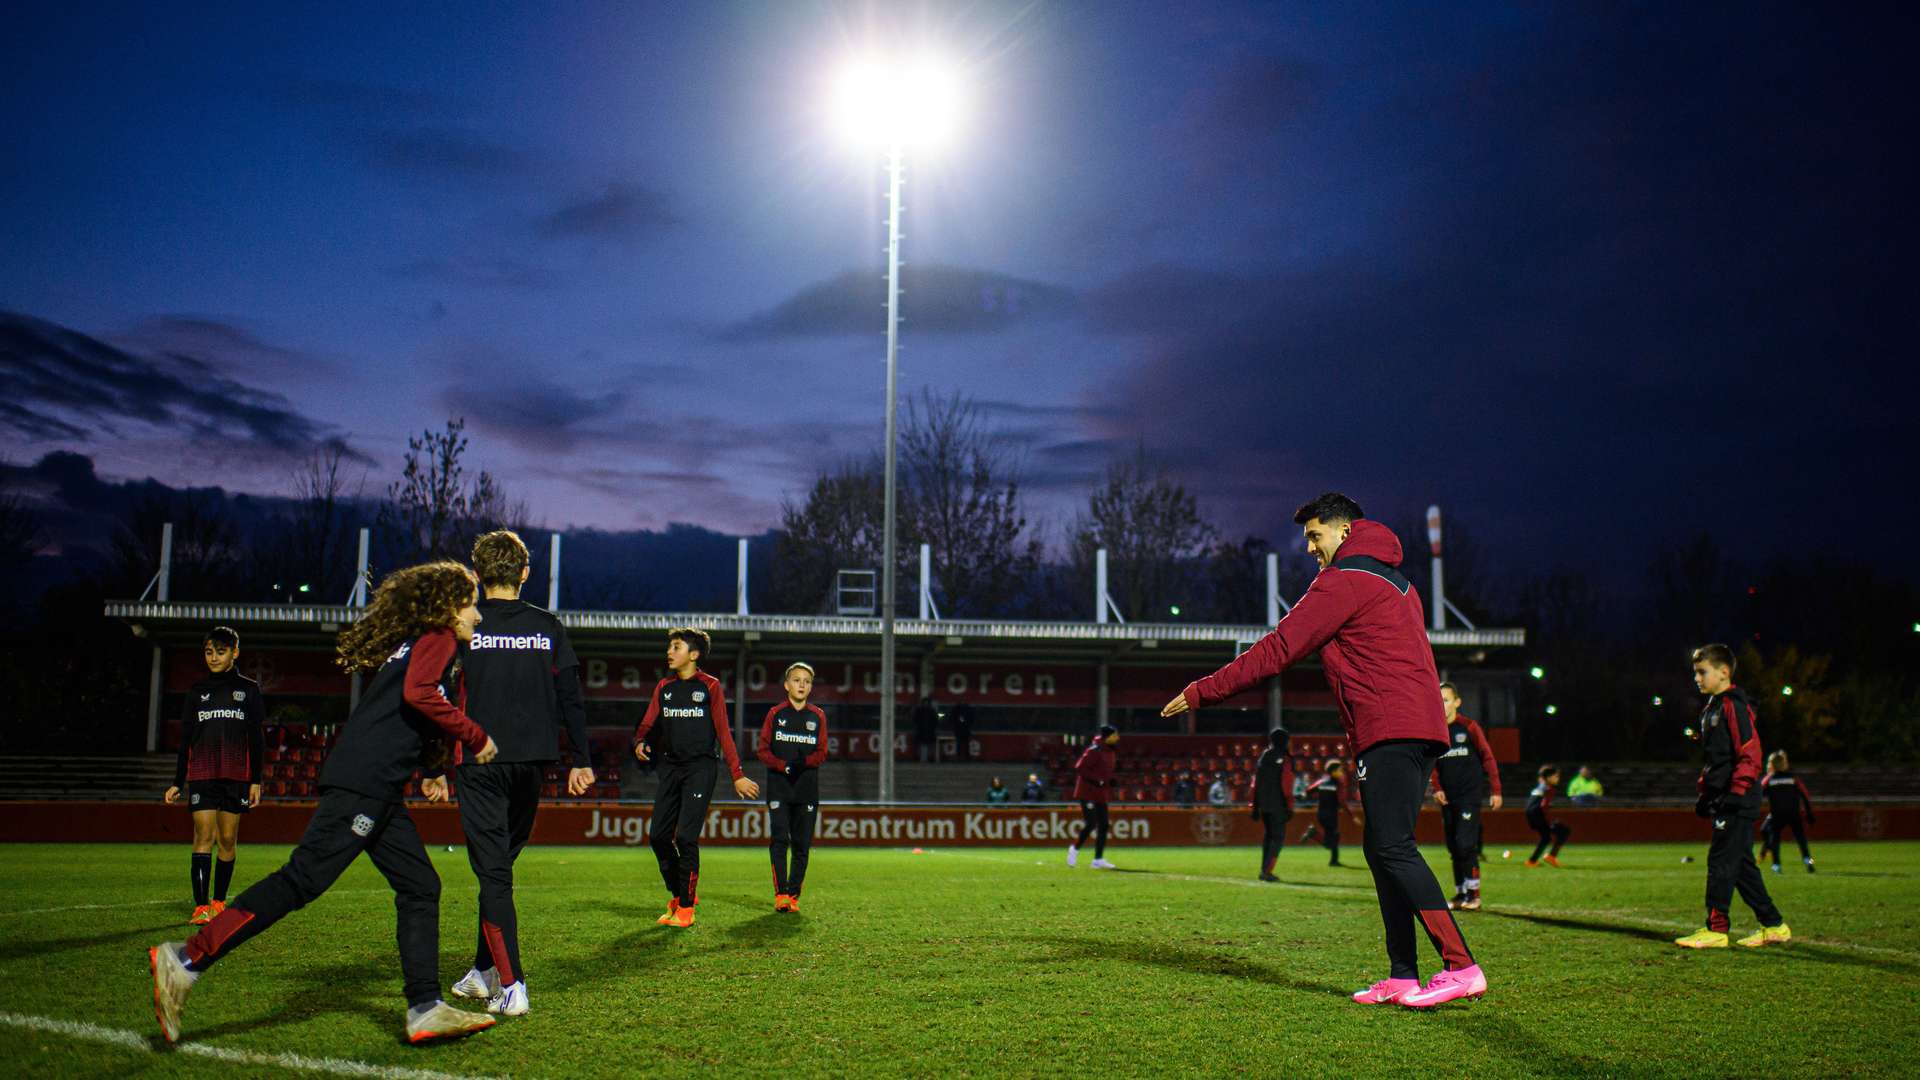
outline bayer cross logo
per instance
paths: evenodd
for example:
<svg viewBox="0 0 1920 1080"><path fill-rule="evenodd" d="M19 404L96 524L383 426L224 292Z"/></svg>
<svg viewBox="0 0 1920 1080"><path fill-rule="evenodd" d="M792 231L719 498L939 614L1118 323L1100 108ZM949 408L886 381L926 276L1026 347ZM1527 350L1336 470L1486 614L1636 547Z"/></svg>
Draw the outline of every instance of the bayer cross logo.
<svg viewBox="0 0 1920 1080"><path fill-rule="evenodd" d="M1220 845L1226 842L1230 832L1230 826L1225 816L1217 812L1208 811L1196 815L1192 822L1192 831L1196 840L1203 844Z"/></svg>

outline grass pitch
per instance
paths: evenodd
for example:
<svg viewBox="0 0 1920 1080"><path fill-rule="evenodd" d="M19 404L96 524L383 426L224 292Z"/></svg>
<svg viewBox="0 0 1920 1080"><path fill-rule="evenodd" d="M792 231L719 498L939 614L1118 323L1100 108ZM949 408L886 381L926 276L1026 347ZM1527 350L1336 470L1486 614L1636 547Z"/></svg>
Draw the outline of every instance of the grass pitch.
<svg viewBox="0 0 1920 1080"><path fill-rule="evenodd" d="M1690 953L1669 943L1701 923L1704 845L1570 845L1564 870L1528 870L1489 851L1485 910L1460 918L1492 985L1486 999L1425 1012L1353 1005L1346 995L1385 973L1370 877L1363 868L1328 868L1319 848L1288 849L1275 886L1253 881L1257 850L1113 847L1121 873L1066 868L1058 849L816 850L801 915L773 915L764 850L714 847L703 853L700 923L689 932L654 926L665 897L647 849L531 848L519 862L519 903L533 1012L458 1044L418 1049L405 1045L390 892L364 859L324 898L243 947L201 981L189 1002L179 1049L160 1043L151 1009L146 946L186 937L187 852L183 846L0 845L0 1073L11 1076L248 1076L285 1073L292 1056L358 1075L561 1076L1129 1075L1668 1076L1910 1075L1920 1057L1919 843L1819 843L1820 874L1765 875L1796 936L1788 946ZM476 915L474 883L462 852L432 851L443 880L442 983L467 969ZM278 865L286 847L242 844L236 890ZM1736 932L1752 929L1751 914L1735 900Z"/></svg>

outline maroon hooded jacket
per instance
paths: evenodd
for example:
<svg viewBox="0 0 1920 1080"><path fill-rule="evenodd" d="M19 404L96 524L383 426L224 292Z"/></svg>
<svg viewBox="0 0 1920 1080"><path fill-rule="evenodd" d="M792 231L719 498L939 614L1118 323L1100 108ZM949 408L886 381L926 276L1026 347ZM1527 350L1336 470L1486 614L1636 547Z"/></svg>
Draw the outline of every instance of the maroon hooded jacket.
<svg viewBox="0 0 1920 1080"><path fill-rule="evenodd" d="M1114 750L1097 739L1080 757L1076 763L1076 780L1072 795L1073 800L1106 805L1110 800L1110 784L1115 773L1116 757Z"/></svg>
<svg viewBox="0 0 1920 1080"><path fill-rule="evenodd" d="M1411 739L1446 744L1447 732L1431 645L1426 634L1424 608L1416 590L1398 569L1403 549L1391 530L1375 521L1355 521L1333 564L1319 572L1308 591L1276 627L1248 650L1215 673L1190 684L1182 692L1193 709L1235 696L1317 651L1356 756L1382 741Z"/></svg>

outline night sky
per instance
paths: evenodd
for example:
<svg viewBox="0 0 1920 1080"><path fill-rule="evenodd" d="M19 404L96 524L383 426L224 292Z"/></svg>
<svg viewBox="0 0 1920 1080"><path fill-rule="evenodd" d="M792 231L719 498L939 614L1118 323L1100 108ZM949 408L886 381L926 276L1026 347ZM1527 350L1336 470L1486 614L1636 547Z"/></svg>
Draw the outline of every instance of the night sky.
<svg viewBox="0 0 1920 1080"><path fill-rule="evenodd" d="M91 455L102 475L271 493L318 443L343 439L379 490L396 472L407 433L465 415L474 455L550 526L660 527L673 520L758 534L825 464L877 451L882 413L884 199L879 158L840 139L825 113L835 71L873 44L937 45L967 73L966 129L948 149L910 162L901 387L971 394L1020 448L1034 509L1055 541L1106 464L1140 446L1195 490L1222 531L1292 543L1291 508L1334 487L1398 524L1438 501L1486 553L1516 566L1638 573L1657 549L1711 528L1734 556L1904 560L1887 538L1920 534L1913 484L1913 347L1914 16L1849 4L1781 10L1764 5L793 4L232 7L30 3L12 8L0 44L0 340L0 454L18 466L59 448Z"/></svg>

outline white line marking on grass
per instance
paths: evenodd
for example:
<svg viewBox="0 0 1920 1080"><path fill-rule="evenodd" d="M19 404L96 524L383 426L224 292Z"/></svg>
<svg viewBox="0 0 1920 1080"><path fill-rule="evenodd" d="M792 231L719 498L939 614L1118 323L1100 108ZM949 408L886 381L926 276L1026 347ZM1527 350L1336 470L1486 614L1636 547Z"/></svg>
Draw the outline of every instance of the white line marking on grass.
<svg viewBox="0 0 1920 1080"><path fill-rule="evenodd" d="M1545 908L1506 904L1488 904L1488 914L1506 913L1553 918L1601 918L1661 931L1696 929L1697 923L1658 919L1620 910L1568 909ZM1154 879L1217 884L1264 889L1280 888L1322 895L1342 892L1371 895L1372 890L1364 886L1295 884L1290 882L1263 882L1248 879L1149 871ZM1837 950L1893 957L1912 962L1920 962L1920 952L1837 941L1796 934L1794 940ZM947 849L927 849L928 853L1013 865L1026 865L1026 860L977 854Z"/></svg>
<svg viewBox="0 0 1920 1080"><path fill-rule="evenodd" d="M0 918L84 911L111 910L145 906L176 904L184 908L191 908L191 903L175 897L113 904L86 904L1 912ZM388 888L332 890L326 895L346 895L391 892Z"/></svg>
<svg viewBox="0 0 1920 1080"><path fill-rule="evenodd" d="M270 1066L282 1069L391 1080L471 1080L460 1075L398 1066L389 1066L338 1058L313 1058L291 1053L272 1054L189 1043L174 1046L172 1052L246 1066ZM104 1044L131 1051L146 1053L155 1052L155 1046L149 1037L133 1031L106 1027L89 1023L0 1012L0 1025L59 1035L78 1040Z"/></svg>

